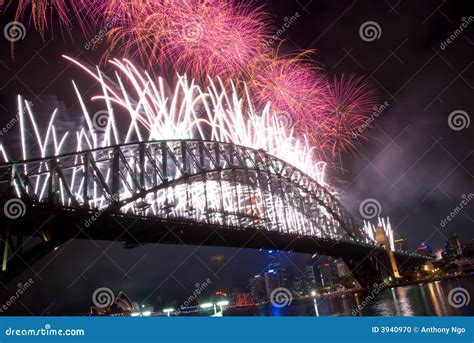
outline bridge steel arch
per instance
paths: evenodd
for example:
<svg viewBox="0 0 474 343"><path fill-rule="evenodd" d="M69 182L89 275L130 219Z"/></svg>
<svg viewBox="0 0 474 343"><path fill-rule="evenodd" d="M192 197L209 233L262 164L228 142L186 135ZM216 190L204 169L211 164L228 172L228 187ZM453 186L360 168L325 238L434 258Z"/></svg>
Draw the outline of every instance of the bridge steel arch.
<svg viewBox="0 0 474 343"><path fill-rule="evenodd" d="M369 240L357 226L349 213L330 191L297 168L263 151L226 143L197 140L169 140L127 144L45 158L0 165L0 192L5 200L17 196L27 207L26 216L41 217L40 212L56 213L67 223L67 218L80 217L77 226L87 227L102 221L103 226L111 227L104 223L104 213L118 220L134 219L146 222L180 223L180 227L211 228L226 236L230 231L263 234L275 241L285 237L281 244L284 249L284 240L301 239L311 242L330 244L330 248L323 248L323 253L329 253L331 248L342 250L335 255L344 254L343 250L355 248L357 259L347 260L349 265L354 264L370 250L380 252L381 248ZM4 243L11 239L3 229ZM149 227L151 237L156 228L155 224ZM56 236L67 238L63 232L56 232ZM42 234L47 238L52 236L51 232ZM136 244L148 241L144 239ZM101 238L108 238L105 233Z"/></svg>

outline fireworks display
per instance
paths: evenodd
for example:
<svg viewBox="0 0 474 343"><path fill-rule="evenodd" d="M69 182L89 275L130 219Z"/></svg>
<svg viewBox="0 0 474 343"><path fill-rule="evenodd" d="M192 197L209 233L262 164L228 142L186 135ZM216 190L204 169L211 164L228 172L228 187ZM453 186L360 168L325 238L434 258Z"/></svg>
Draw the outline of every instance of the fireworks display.
<svg viewBox="0 0 474 343"><path fill-rule="evenodd" d="M294 130L285 128L267 105L263 113L256 113L247 91L243 99L233 86L228 90L222 81L209 80L210 85L204 89L184 76L179 76L177 84L173 91L169 91L164 78L155 80L147 73L142 72L128 60L114 60L110 62L116 69L116 80L109 79L100 71L89 68L69 57L65 57L97 81L103 91L91 99L104 102L104 110L91 115L77 85L73 83L87 125L74 133L56 131L55 122L57 110L53 112L46 130L42 135L28 101L19 100L21 138L23 159L56 155L66 151L64 143L67 135L76 136L75 152L137 141L146 141L176 139L204 139L231 143L264 150L273 155L281 158L303 171L324 185L326 164L318 160L317 150L312 147L304 135L296 135ZM31 130L36 133L35 139L39 150L26 149L32 143L26 141L27 133ZM27 118L31 126L30 130L25 127Z"/></svg>
<svg viewBox="0 0 474 343"><path fill-rule="evenodd" d="M16 6L15 20L19 20L26 17L27 12L30 11L30 18L36 30L44 37L45 33L50 27L53 24L48 20L54 16L57 17L61 24L67 27L71 27L72 21L76 17L83 28L84 21L82 13L88 12L87 8L90 8L95 0L80 0L76 1L56 0L7 0L6 4L6 8Z"/></svg>
<svg viewBox="0 0 474 343"><path fill-rule="evenodd" d="M364 221L364 226L363 228L368 238L368 242L375 242L375 234L376 228L382 228L385 232L390 244L390 249L395 252L394 237L394 233L388 216L386 219L379 217L378 220L377 225L372 224L370 221Z"/></svg>
<svg viewBox="0 0 474 343"><path fill-rule="evenodd" d="M306 133L310 135L318 144L323 150L328 151L333 155L337 155L338 152L355 147L355 142L352 135L357 129L365 126L368 119L368 114L372 112L377 104L377 97L375 91L369 83L364 78L353 75L349 76L342 75L341 77L334 77L333 81L327 83L324 105L317 121L312 123L313 127L306 125ZM311 135L312 131L316 135Z"/></svg>
<svg viewBox="0 0 474 343"><path fill-rule="evenodd" d="M107 34L111 43L108 54L118 49L126 52L133 57L139 56L153 66L171 66L175 70L205 81L208 76L226 78L241 76L246 72L247 66L262 54L269 30L264 12L250 4L236 3L230 0L211 1L191 0L189 1L160 1L140 2L134 1L116 4L113 0L109 4L113 9L107 11L109 20L115 17L120 17L120 23Z"/></svg>
<svg viewBox="0 0 474 343"><path fill-rule="evenodd" d="M244 2L233 0L190 0L186 1L154 0L81 0L68 3L64 0L20 0L16 6L16 18L24 18L29 9L35 27L43 36L54 17L69 28L73 19L78 21L83 29L87 26L106 27L104 34L108 43L103 59L113 55L128 56L129 60L113 60L112 64L117 68L118 79L112 84L100 71L96 72L74 61L99 82L104 93L94 98L105 100L106 107L103 114L108 118L105 133L99 137L92 129L92 120L82 100L81 105L88 126L77 133L79 148L86 142L91 148L135 140L150 140L176 138L201 138L233 143L264 150L291 163L324 184L326 164L322 158L330 160L344 151L355 147L354 131L367 125L367 118L376 103L375 92L363 78L354 76L327 77L314 61L312 51L281 55L278 50L266 44L272 32L268 14L252 1ZM152 77L130 61L141 60L152 75L168 71L180 74L173 94L167 94L164 79ZM51 125L46 132L57 140L53 153L65 148ZM126 118L131 122L123 138L120 124ZM9 1L7 8L14 7L14 1ZM43 142L42 157L47 145ZM34 120L32 113L28 112L29 119Z"/></svg>
<svg viewBox="0 0 474 343"><path fill-rule="evenodd" d="M279 57L275 56L264 56L260 60L254 67L249 83L256 100L262 107L269 103L273 111L283 113L291 118L294 123L305 121L313 121L324 106L325 93L325 77L305 59L307 53L296 56Z"/></svg>
<svg viewBox="0 0 474 343"><path fill-rule="evenodd" d="M149 142L160 140L192 139L224 142L250 147L270 153L305 172L319 183L325 186L325 163L316 160L316 153L305 140L295 135L293 130L285 128L267 106L263 113L256 114L249 95L242 98L235 88L226 89L223 81L209 79L209 87L202 88L184 76L179 76L176 87L170 90L162 78L155 79L128 60L111 60L116 78L110 78L99 69L90 68L71 58L65 57L97 82L101 92L91 98L104 106L104 110L91 114L80 91L80 86L73 83L85 121L84 126L68 132L57 128L58 110L54 110L46 126L37 121L29 102L18 96L19 122L22 160L27 160L34 157L58 156L73 149L77 152L93 150L92 154L97 157L105 152L94 149L136 142ZM346 233L328 211L319 203L313 205L318 211L318 216L308 222L304 209L294 205L289 207L290 196L285 194L277 196L271 192L258 190L258 177L251 188L228 180L201 180L189 184L181 183L159 192L151 192L139 200L150 206L143 210L138 210L140 203L134 202L125 205L120 209L125 213L129 213L174 218L183 218L223 225L265 227L287 233L322 236L333 239L346 239ZM104 208L110 204L108 197L95 185L88 185L83 166L79 166L81 155L74 155L75 160L59 183L60 191L59 202L64 206L71 206L73 201L81 202L88 201L94 208ZM47 198L47 188L49 175L47 162L32 163L23 170L30 175L30 186L41 202ZM134 194L127 186L132 180L130 174L121 180L122 186L116 196L121 199L131 198ZM110 182L111 172L101 160L97 168L103 168L105 184ZM211 216L208 211L222 207L227 216ZM170 176L174 179L179 179L183 172L177 167ZM5 162L10 161L6 151L0 146ZM90 198L82 196L86 187L90 193ZM127 158L133 159L135 155L126 153ZM20 188L15 184L16 191L20 197ZM211 195L220 193L223 199Z"/></svg>

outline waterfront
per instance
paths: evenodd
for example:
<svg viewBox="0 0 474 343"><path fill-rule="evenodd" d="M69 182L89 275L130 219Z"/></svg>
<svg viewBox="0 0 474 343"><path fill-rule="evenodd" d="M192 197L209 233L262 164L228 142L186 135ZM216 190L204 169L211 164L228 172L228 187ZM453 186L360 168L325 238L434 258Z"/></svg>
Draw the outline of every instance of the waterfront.
<svg viewBox="0 0 474 343"><path fill-rule="evenodd" d="M469 295L474 293L474 276L470 278L447 280L421 284L390 288L383 290L356 315L370 316L474 316L474 302L471 298L467 305L459 308L454 307L449 304L448 297L450 290L460 287L466 290ZM279 308L266 305L255 307L229 309L225 311L224 316L316 316L313 299L306 300L294 300L290 306ZM362 292L343 296L320 298L317 302L317 309L320 316L353 316L357 307L369 296L371 292Z"/></svg>

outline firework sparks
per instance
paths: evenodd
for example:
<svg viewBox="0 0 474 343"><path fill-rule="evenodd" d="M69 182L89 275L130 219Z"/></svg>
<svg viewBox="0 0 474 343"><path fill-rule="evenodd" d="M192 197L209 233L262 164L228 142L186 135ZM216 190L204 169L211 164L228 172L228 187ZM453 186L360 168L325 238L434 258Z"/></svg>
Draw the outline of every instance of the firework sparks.
<svg viewBox="0 0 474 343"><path fill-rule="evenodd" d="M73 83L87 125L75 133L77 141L74 145L76 152L135 141L145 141L175 139L205 139L226 142L264 150L273 155L280 158L302 170L320 183L325 184L326 163L317 159L317 149L311 146L306 137L297 135L294 130L285 128L267 105L260 113L255 110L246 87L244 98L234 85L229 90L221 79L215 82L210 78L208 87L202 88L184 76L179 76L175 90L170 93L162 77L155 80L146 72L142 72L128 60L111 60L112 65L116 68L116 81L106 78L101 71L89 68L70 58L66 58L79 67L98 82L102 90L101 94L94 96L92 100L101 101L105 104L105 125L98 125L99 118L90 114L77 85ZM20 127L22 134L23 159L57 154L65 149L65 133L56 132L54 125L56 111L52 116L45 134L41 134L30 107L26 107L28 116L20 112ZM40 151L27 150L26 131L27 118L34 130ZM24 108L23 102L20 98L18 108ZM55 137L59 137L56 143L50 141ZM101 126L102 130L98 131L97 126Z"/></svg>
<svg viewBox="0 0 474 343"><path fill-rule="evenodd" d="M353 135L359 128L369 126L368 119L377 103L378 98L375 91L369 83L362 77L353 75L349 76L342 75L341 77L334 77L333 82L327 82L322 97L322 106L318 108L318 113L317 115L298 122L298 128L308 136L313 145L318 146L321 152L329 152L331 156L335 156L347 150L355 149L356 140L354 139Z"/></svg>
<svg viewBox="0 0 474 343"><path fill-rule="evenodd" d="M54 13L58 18L61 24L67 27L71 27L71 23L74 18L78 20L83 30L84 30L86 21L84 19L88 8L93 8L97 0L79 0L75 1L57 0L9 0L6 4L6 8L16 5L15 21L25 17L29 10L31 13L30 17L36 30L44 37L45 32L51 24L47 21Z"/></svg>
<svg viewBox="0 0 474 343"><path fill-rule="evenodd" d="M389 217L385 219L380 217L378 219L378 224L376 225L373 224L369 221L364 221L364 226L363 228L366 233L368 237L368 242L375 242L375 236L376 228L380 227L384 230L386 234L390 244L390 249L395 252L394 237L394 232L391 225Z"/></svg>
<svg viewBox="0 0 474 343"><path fill-rule="evenodd" d="M265 11L252 2L244 4L234 0L192 0L186 1L144 0L80 0L67 5L65 0L44 1L34 0L20 0L17 6L17 17L23 16L30 6L35 27L43 34L48 25L47 18L54 10L63 24L70 26L72 14L77 17L82 27L86 16L91 23L100 24L106 22L112 24L106 35L110 44L104 58L117 51L132 58L140 57L149 64L151 70L163 67L188 75L204 85L209 78L223 80L226 86L236 89L244 97L252 96L257 112L262 112L270 104L269 112L276 112L280 123L287 129L292 129L323 155L333 157L346 150L355 149L356 140L351 136L357 129L365 125L367 117L376 103L375 91L361 78L353 76L336 78L329 82L318 67L311 61L313 51L307 51L297 55L279 56L277 51L269 50L265 43L268 37L269 25ZM231 86L231 80L236 80L237 84ZM243 81L249 85L248 91Z"/></svg>
<svg viewBox="0 0 474 343"><path fill-rule="evenodd" d="M305 58L313 52L309 51L296 56L277 57L276 55L270 55L262 56L261 60L255 64L249 84L253 94L257 102L260 106L264 106L268 103L270 103L274 111L282 113L290 117L295 122L300 121L304 121L316 114L323 105L324 78L314 66Z"/></svg>
<svg viewBox="0 0 474 343"><path fill-rule="evenodd" d="M138 55L149 62L151 66L162 65L172 65L175 70L192 75L202 80L209 76L227 78L244 73L249 64L263 52L265 42L267 38L268 26L264 12L259 7L255 8L252 4L237 3L232 0L207 1L195 0L188 1L162 1L139 3L131 2L128 9L124 11L124 21L114 29L109 32L108 37L111 42L110 53L117 47L134 55Z"/></svg>

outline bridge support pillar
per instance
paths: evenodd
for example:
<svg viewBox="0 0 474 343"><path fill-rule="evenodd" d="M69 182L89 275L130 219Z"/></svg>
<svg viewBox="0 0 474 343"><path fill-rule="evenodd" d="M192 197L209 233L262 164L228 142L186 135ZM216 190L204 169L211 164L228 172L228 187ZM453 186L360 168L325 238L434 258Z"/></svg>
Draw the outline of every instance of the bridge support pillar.
<svg viewBox="0 0 474 343"><path fill-rule="evenodd" d="M48 215L44 216L31 213L31 216L27 215L23 218L14 219L0 218L1 242L0 248L2 261L1 260L0 279L5 284L25 271L30 270L37 276L33 266L36 262L50 253L58 246L65 242L69 237L61 233L61 229L64 228L64 224L58 225L55 216ZM25 213L33 212L32 207L27 207ZM31 237L36 237L41 239L36 243ZM30 237L30 238L25 240L24 237ZM35 228L42 227L39 229Z"/></svg>

